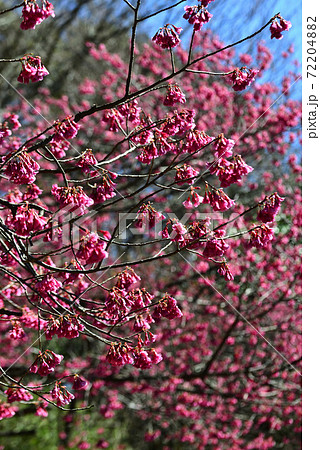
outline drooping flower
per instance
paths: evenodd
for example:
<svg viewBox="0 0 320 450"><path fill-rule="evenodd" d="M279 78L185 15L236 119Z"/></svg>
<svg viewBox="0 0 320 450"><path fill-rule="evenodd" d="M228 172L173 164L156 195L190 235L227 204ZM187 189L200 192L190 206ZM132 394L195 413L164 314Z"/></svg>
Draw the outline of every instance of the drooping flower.
<svg viewBox="0 0 320 450"><path fill-rule="evenodd" d="M16 130L20 128L21 127L21 123L19 121L19 116L16 114L8 112L9 113L4 113L3 116L6 122L4 123L8 123L12 126L12 130Z"/></svg>
<svg viewBox="0 0 320 450"><path fill-rule="evenodd" d="M18 321L14 321L12 325L13 325L13 328L8 333L10 338L16 340L24 339L25 333L21 325Z"/></svg>
<svg viewBox="0 0 320 450"><path fill-rule="evenodd" d="M107 313L115 317L118 317L125 314L130 311L130 309L133 303L126 290L116 287L112 287L114 288L110 289L106 297L105 305Z"/></svg>
<svg viewBox="0 0 320 450"><path fill-rule="evenodd" d="M0 133L0 144L2 144L6 138L12 135L12 131L9 128L7 122L5 122L1 124Z"/></svg>
<svg viewBox="0 0 320 450"><path fill-rule="evenodd" d="M185 183L192 184L195 182L196 177L199 173L200 172L192 167L192 166L185 164L183 166L176 169L175 182L179 185L181 185Z"/></svg>
<svg viewBox="0 0 320 450"><path fill-rule="evenodd" d="M45 330L45 335L47 340L51 340L54 335L56 335L60 338L63 337L69 339L73 339L79 337L79 332L83 332L84 328L83 324L79 322L77 315L66 314L57 318L50 317L47 323Z"/></svg>
<svg viewBox="0 0 320 450"><path fill-rule="evenodd" d="M66 387L61 385L61 384L62 383L57 381L52 391L51 392L52 399L56 400L57 407L58 406L63 406L69 404L75 397L73 394L68 391Z"/></svg>
<svg viewBox="0 0 320 450"><path fill-rule="evenodd" d="M84 153L82 154L80 159L77 161L76 165L81 168L85 174L90 174L90 176L92 176L98 172L95 169L95 167L98 162L93 153L92 149L86 149Z"/></svg>
<svg viewBox="0 0 320 450"><path fill-rule="evenodd" d="M281 197L276 192L271 195L265 198L259 205L259 210L257 215L257 219L262 222L265 223L273 222L275 219L275 217L279 211L281 206L281 202L285 199Z"/></svg>
<svg viewBox="0 0 320 450"><path fill-rule="evenodd" d="M23 20L20 25L21 30L33 29L44 20L50 16L55 17L53 6L48 0L42 0L42 8L40 8L35 0L26 0L22 10L22 16Z"/></svg>
<svg viewBox="0 0 320 450"><path fill-rule="evenodd" d="M14 416L18 408L16 407L0 401L0 420L4 419L5 418L9 418Z"/></svg>
<svg viewBox="0 0 320 450"><path fill-rule="evenodd" d="M146 331L150 329L150 323L154 322L151 316L149 315L145 316L141 314L139 314L135 316L135 320L133 326L133 330L136 332ZM151 318L151 322L150 320Z"/></svg>
<svg viewBox="0 0 320 450"><path fill-rule="evenodd" d="M165 216L161 213L157 211L151 206L150 202L142 205L137 212L136 225L138 228L151 227L151 228L155 226L155 224L159 222L165 218Z"/></svg>
<svg viewBox="0 0 320 450"><path fill-rule="evenodd" d="M130 140L133 144L138 145L144 145L150 143L153 137L153 134L151 130L146 127L150 126L152 123L150 119L150 124L148 120L141 119L140 121L140 125L139 125L131 132L130 136Z"/></svg>
<svg viewBox="0 0 320 450"><path fill-rule="evenodd" d="M30 184L34 182L39 171L40 167L38 163L34 161L31 157L27 152L23 151L12 158L11 159L9 155L3 158L9 160L4 170L4 174L8 176L11 182L21 185L22 184Z"/></svg>
<svg viewBox="0 0 320 450"><path fill-rule="evenodd" d="M229 209L233 206L235 205L235 204L234 200L230 199L226 193L221 189L216 189L210 190L207 184L206 183L206 187L205 194L203 200L204 205L205 204L209 204L213 207L213 211L225 211Z"/></svg>
<svg viewBox="0 0 320 450"><path fill-rule="evenodd" d="M209 21L213 16L205 9L204 5L200 4L201 5L191 6L185 6L185 13L183 16L189 23L193 25L195 31L197 31L201 29L204 24L209 22Z"/></svg>
<svg viewBox="0 0 320 450"><path fill-rule="evenodd" d="M245 89L255 80L255 76L259 73L259 69L248 69L245 67L240 68L242 69L236 69L229 75L230 79L233 84L232 88L236 91L241 91Z"/></svg>
<svg viewBox="0 0 320 450"><path fill-rule="evenodd" d="M6 225L12 229L18 234L22 236L29 236L31 232L39 231L44 229L48 221L43 217L38 215L37 211L31 208L27 205L22 206L18 207L16 214L14 216L10 213L6 219Z"/></svg>
<svg viewBox="0 0 320 450"><path fill-rule="evenodd" d="M12 135L12 130L14 131L21 127L21 125L18 119L19 119L18 115L9 113L5 113L4 115L3 113L4 122L0 124L0 145L4 142L6 138ZM11 129L10 130L9 125L11 125Z"/></svg>
<svg viewBox="0 0 320 450"><path fill-rule="evenodd" d="M61 159L62 158L66 155L66 151L68 151L70 146L70 144L69 142L65 140L61 140L57 141L55 136L55 138L48 144L49 151L50 150L57 159Z"/></svg>
<svg viewBox="0 0 320 450"><path fill-rule="evenodd" d="M204 131L192 130L190 130L186 135L185 140L182 147L183 151L185 151L189 153L193 153L199 150L204 147L212 141L212 137L208 136Z"/></svg>
<svg viewBox="0 0 320 450"><path fill-rule="evenodd" d="M137 159L141 162L147 164L151 163L154 158L158 157L167 153L174 150L174 146L168 141L169 135L163 131L159 129L155 129L153 139L148 144L143 147L142 152L138 155Z"/></svg>
<svg viewBox="0 0 320 450"><path fill-rule="evenodd" d="M64 119L64 120L55 122L54 125L56 132L53 136L53 141L55 142L59 142L62 140L66 140L74 138L77 134L79 129L80 129L80 125L73 120L71 114Z"/></svg>
<svg viewBox="0 0 320 450"><path fill-rule="evenodd" d="M179 34L181 33L182 29L171 24L166 24L164 27L160 28L152 39L154 42L162 48L165 49L173 48L179 45L180 41Z"/></svg>
<svg viewBox="0 0 320 450"><path fill-rule="evenodd" d="M274 230L266 225L264 224L257 227L256 227L252 230L251 230L249 234L250 236L250 243L249 241L250 246L258 248L265 247L269 242L273 240L274 236Z"/></svg>
<svg viewBox="0 0 320 450"><path fill-rule="evenodd" d="M176 242L184 243L185 237L187 230L182 223L179 222L175 220L172 224L172 232L170 235L170 239Z"/></svg>
<svg viewBox="0 0 320 450"><path fill-rule="evenodd" d="M182 104L186 102L186 100L185 96L178 85L174 83L175 84L169 83L167 87L167 93L163 103L166 106L172 106L177 103L182 103Z"/></svg>
<svg viewBox="0 0 320 450"><path fill-rule="evenodd" d="M133 355L134 361L133 366L142 369L149 369L152 365L152 361L150 357L149 356L147 351L142 349L142 348L137 347L137 348L133 350Z"/></svg>
<svg viewBox="0 0 320 450"><path fill-rule="evenodd" d="M53 351L47 350L43 352L40 352L35 361L32 365L29 370L32 373L36 373L42 376L45 376L54 371L55 367L59 364L60 364L64 357L61 355L55 354Z"/></svg>
<svg viewBox="0 0 320 450"><path fill-rule="evenodd" d="M226 251L229 247L229 246L222 238L218 239L214 237L207 241L207 242L205 247L203 251L203 256L207 258L211 258L223 256Z"/></svg>
<svg viewBox="0 0 320 450"><path fill-rule="evenodd" d="M48 71L42 63L40 56L33 57L29 55L27 55L20 59L22 64L22 69L17 79L20 83L28 84L31 80L31 82L35 82L42 81L44 77L50 73Z"/></svg>
<svg viewBox="0 0 320 450"><path fill-rule="evenodd" d="M35 284L35 288L39 293L44 295L57 292L62 286L62 283L51 275L45 275L42 279Z"/></svg>
<svg viewBox="0 0 320 450"><path fill-rule="evenodd" d="M183 203L183 205L187 208L191 208L198 207L203 201L203 197L199 195L196 191L196 190L201 188L197 187L193 187L191 186L190 190L190 194L188 198Z"/></svg>
<svg viewBox="0 0 320 450"><path fill-rule="evenodd" d="M271 35L271 39L275 38L279 40L283 38L282 32L285 31L289 30L292 26L291 22L284 19L280 16L277 16L272 22L270 28ZM280 22L277 21L278 17L280 21Z"/></svg>
<svg viewBox="0 0 320 450"><path fill-rule="evenodd" d="M84 237L81 241L80 247L77 253L77 258L85 264L91 264L98 263L108 256L108 253L105 251L106 243L100 239L96 234L92 233Z"/></svg>
<svg viewBox="0 0 320 450"><path fill-rule="evenodd" d="M43 191L35 184L30 184L26 187L26 191L23 193L22 200L25 201L36 200Z"/></svg>
<svg viewBox="0 0 320 450"><path fill-rule="evenodd" d="M88 381L81 377L77 374L75 374L73 379L73 383L72 388L75 390L85 390L88 385Z"/></svg>
<svg viewBox="0 0 320 450"><path fill-rule="evenodd" d="M81 186L71 187L58 187L55 183L52 187L51 192L58 202L62 207L67 207L69 213L77 211L76 212L80 215L84 214L89 206L90 206L95 202L86 195Z"/></svg>
<svg viewBox="0 0 320 450"><path fill-rule="evenodd" d="M234 183L240 182L243 176L253 171L252 167L246 164L240 155L235 155L231 161L226 160L222 157L217 164L207 163L207 167L211 174L216 174L221 182L221 187L227 187Z"/></svg>
<svg viewBox="0 0 320 450"><path fill-rule="evenodd" d="M132 347L131 349L127 344L116 343L111 344L111 345L107 355L106 356L106 361L110 363L112 366L117 367L121 367L125 365L126 364L132 364L134 363L134 359L132 357L129 352L132 351Z"/></svg>
<svg viewBox="0 0 320 450"><path fill-rule="evenodd" d="M136 126L140 124L140 114L142 110L138 105L138 101L139 100L135 99L131 101L130 101L118 106L118 110L122 116L124 122L124 118L130 122L134 125Z"/></svg>
<svg viewBox="0 0 320 450"><path fill-rule="evenodd" d="M153 364L157 364L162 361L163 358L161 353L159 353L153 348L151 348L148 352L148 354Z"/></svg>
<svg viewBox="0 0 320 450"><path fill-rule="evenodd" d="M174 114L166 119L163 125L162 131L170 136L177 135L175 134L181 135L186 132L195 128L195 124L194 120L195 114L195 110L182 109L181 111L174 111Z"/></svg>
<svg viewBox="0 0 320 450"><path fill-rule="evenodd" d="M48 406L48 402L41 400L36 406L36 410L35 415L38 416L43 417L47 417L48 415L48 411L47 413L46 407Z"/></svg>
<svg viewBox="0 0 320 450"><path fill-rule="evenodd" d="M117 185L112 181L117 178L118 175L116 173L109 171L104 171L104 174L102 178L102 183L95 186L90 196L93 199L94 203L102 203L108 199L112 198L116 196L115 187L113 186Z"/></svg>
<svg viewBox="0 0 320 450"><path fill-rule="evenodd" d="M8 403L11 403L17 401L28 401L33 399L33 398L32 394L25 389L24 388L16 387L12 387L7 389L4 393L7 395L7 399Z"/></svg>
<svg viewBox="0 0 320 450"><path fill-rule="evenodd" d="M115 132L119 131L122 125L123 125L124 119L122 115L118 109L114 108L105 111L102 118L102 121L106 123L108 126L109 131Z"/></svg>
<svg viewBox="0 0 320 450"><path fill-rule="evenodd" d="M214 152L214 156L218 159L222 157L227 158L232 156L232 150L235 144L235 140L225 138L224 134L222 133L217 136L218 137L214 139L212 148Z"/></svg>
<svg viewBox="0 0 320 450"><path fill-rule="evenodd" d="M183 315L180 309L177 304L177 302L173 297L168 294L164 294L166 295L161 299L159 303L156 307L152 316L156 319L160 319L162 317L168 318L170 320L182 317Z"/></svg>
<svg viewBox="0 0 320 450"><path fill-rule="evenodd" d="M208 217L206 220L196 221L194 221L189 225L188 230L188 236L185 242L187 248L192 249L197 249L202 247L205 245L204 241L207 236L209 235L210 231L209 227L210 223L210 219Z"/></svg>
<svg viewBox="0 0 320 450"><path fill-rule="evenodd" d="M218 272L220 275L224 276L225 280L228 281L232 281L234 278L230 270L229 266L226 262L222 262L219 267Z"/></svg>
<svg viewBox="0 0 320 450"><path fill-rule="evenodd" d="M143 289L136 289L132 290L128 293L127 298L130 302L130 307L132 312L133 311L137 309L144 308L149 305L152 301L154 297L154 296L146 291L145 288L141 288Z"/></svg>

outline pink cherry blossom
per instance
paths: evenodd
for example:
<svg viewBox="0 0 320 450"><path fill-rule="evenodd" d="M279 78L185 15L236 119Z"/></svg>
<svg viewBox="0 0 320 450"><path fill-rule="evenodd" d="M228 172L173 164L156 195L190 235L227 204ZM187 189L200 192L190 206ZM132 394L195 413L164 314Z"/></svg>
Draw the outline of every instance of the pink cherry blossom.
<svg viewBox="0 0 320 450"><path fill-rule="evenodd" d="M164 49L173 48L179 45L180 41L179 34L181 33L182 29L171 24L168 24L163 27L159 29L152 39L159 46Z"/></svg>
<svg viewBox="0 0 320 450"><path fill-rule="evenodd" d="M10 228L17 232L20 236L29 236L33 232L41 231L46 227L47 223L47 219L44 217L39 215L37 211L27 205L16 208L18 209L14 216L10 213L6 219L6 225Z"/></svg>
<svg viewBox="0 0 320 450"><path fill-rule="evenodd" d="M22 16L23 20L19 27L23 30L34 29L38 25L44 20L50 16L55 17L54 9L52 4L47 0L42 1L42 8L40 8L35 0L26 0L22 10Z"/></svg>
<svg viewBox="0 0 320 450"><path fill-rule="evenodd" d="M5 393L7 395L7 399L8 403L11 403L16 401L20 402L21 401L28 401L33 399L33 398L32 394L25 389L23 388L17 387L13 387L6 390Z"/></svg>
<svg viewBox="0 0 320 450"><path fill-rule="evenodd" d="M281 204L284 200L284 198L280 197L275 191L275 193L265 198L259 205L259 210L257 215L257 219L262 222L265 223L272 222L275 220L275 216L277 215L280 210Z"/></svg>
<svg viewBox="0 0 320 450"><path fill-rule="evenodd" d="M199 31L205 23L208 23L213 16L206 10L202 2L201 5L197 6L185 6L185 13L182 17L189 21L188 22L194 26L194 31Z"/></svg>
<svg viewBox="0 0 320 450"><path fill-rule="evenodd" d="M54 184L51 191L53 195L59 203L61 207L68 207L68 212L78 211L76 212L81 215L85 213L88 207L92 205L94 201L86 195L81 186L71 187L59 187L55 184Z"/></svg>
<svg viewBox="0 0 320 450"><path fill-rule="evenodd" d="M31 82L35 82L42 81L45 76L49 75L49 73L42 63L40 56L33 57L28 55L21 59L22 69L17 79L20 83L28 84L31 80Z"/></svg>
<svg viewBox="0 0 320 450"><path fill-rule="evenodd" d="M176 168L175 182L179 185L183 185L185 183L192 184L196 181L196 177L199 173L200 172L192 167L192 166L185 164L182 167Z"/></svg>
<svg viewBox="0 0 320 450"><path fill-rule="evenodd" d="M105 250L106 244L104 241L100 240L96 234L92 233L84 237L80 245L79 251L77 253L77 258L85 264L91 264L98 263L108 256L108 254Z"/></svg>
<svg viewBox="0 0 320 450"><path fill-rule="evenodd" d="M273 229L268 227L269 226L264 224L250 231L250 245L253 247L258 247L256 248L264 247L271 241L273 240L274 236L274 231Z"/></svg>
<svg viewBox="0 0 320 450"><path fill-rule="evenodd" d="M163 103L166 106L172 106L177 103L182 103L183 105L186 101L185 95L183 93L180 88L177 84L173 84L169 83L167 87L167 93Z"/></svg>
<svg viewBox="0 0 320 450"><path fill-rule="evenodd" d="M236 91L241 91L245 89L255 80L255 76L259 73L259 70L255 69L248 69L245 67L240 68L242 69L235 69L230 76L230 80L233 84L232 88Z"/></svg>
<svg viewBox="0 0 320 450"><path fill-rule="evenodd" d="M279 39L279 40L283 38L282 32L285 31L289 30L292 26L291 22L284 19L280 16L277 16L273 21L270 27L271 36L271 40L273 38ZM279 23L278 20L277 20L279 17Z"/></svg>
<svg viewBox="0 0 320 450"><path fill-rule="evenodd" d="M6 158L8 162L4 171L5 175L9 177L10 181L16 184L30 184L34 182L39 171L40 167L38 163L34 161L28 153L24 151L20 153L13 157L9 154Z"/></svg>

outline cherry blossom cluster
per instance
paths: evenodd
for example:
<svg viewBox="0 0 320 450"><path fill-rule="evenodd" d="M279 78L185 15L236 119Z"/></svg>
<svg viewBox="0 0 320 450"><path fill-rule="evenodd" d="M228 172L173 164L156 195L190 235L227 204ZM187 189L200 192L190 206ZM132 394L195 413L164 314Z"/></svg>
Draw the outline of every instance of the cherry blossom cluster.
<svg viewBox="0 0 320 450"><path fill-rule="evenodd" d="M41 376L45 376L53 372L54 372L56 366L60 364L64 357L64 356L55 353L49 350L45 350L44 352L40 352L36 359L29 369L31 373L36 373Z"/></svg>
<svg viewBox="0 0 320 450"><path fill-rule="evenodd" d="M158 364L162 359L162 355L153 348L146 350L140 346L133 348L125 344L112 344L108 353L106 359L112 366L117 367L121 367L127 364L131 364L135 367L142 369L148 369L154 364Z"/></svg>
<svg viewBox="0 0 320 450"><path fill-rule="evenodd" d="M20 402L21 401L28 401L33 399L33 398L32 394L25 389L24 388L16 387L11 387L4 392L7 396L7 401L8 403L12 403L16 401Z"/></svg>
<svg viewBox="0 0 320 450"><path fill-rule="evenodd" d="M153 318L157 320L161 318L162 317L164 317L170 320L182 317L183 315L177 304L177 302L173 297L168 294L166 294L161 300L157 306L156 307L153 313Z"/></svg>
<svg viewBox="0 0 320 450"><path fill-rule="evenodd" d="M54 387L52 391L51 390L51 395L52 399L56 401L57 406L64 406L70 403L75 397L72 393L68 391L66 387L61 385L61 382L56 382Z"/></svg>
<svg viewBox="0 0 320 450"><path fill-rule="evenodd" d="M257 248L261 247L265 247L269 242L273 240L274 236L274 230L267 225L263 224L263 225L257 227L250 231L250 245Z"/></svg>
<svg viewBox="0 0 320 450"><path fill-rule="evenodd" d="M220 181L222 187L227 187L234 183L240 182L242 179L242 177L253 171L252 167L246 164L240 155L235 155L231 161L221 158L218 163L207 163L208 169L211 174L217 175Z"/></svg>
<svg viewBox="0 0 320 450"><path fill-rule="evenodd" d="M159 46L164 49L170 49L175 47L180 44L180 40L179 36L183 28L177 27L171 24L168 24L163 27L159 29L152 39Z"/></svg>
<svg viewBox="0 0 320 450"><path fill-rule="evenodd" d="M101 121L107 123L109 130L116 132L120 130L123 125L124 127L127 120L134 125L140 124L140 117L141 109L138 105L138 102L135 98L134 100L121 105L117 108L113 108L105 111Z"/></svg>
<svg viewBox="0 0 320 450"><path fill-rule="evenodd" d="M302 169L292 155L282 181L272 173L260 168L262 155L272 157L272 167L279 167L290 145L298 137L299 103L285 98L282 105L267 112L263 130L253 122L289 82L285 80L279 89L272 83L253 84L259 71L245 67L235 70L233 50L219 51L225 45L209 32L198 32L213 17L206 9L213 0L198 0L196 6L185 6L183 16L194 27L189 50L180 41L182 29L168 23L144 46L136 46L132 35L131 70L118 54L111 54L103 44L88 44L89 54L101 65L101 78L87 77L78 85L79 101L51 96L50 88L40 88L36 107L44 117L58 108L64 116L49 126L20 100L5 112L0 127L2 190L0 201L0 311L1 343L8 346L8 353L2 356L7 367L15 363L17 352L22 355L19 363L32 381L3 375L3 399L0 403L0 419L12 417L19 408L11 403L31 402L37 416L46 417L48 403L67 410L86 406L84 391L99 405L98 411L106 420L131 404L144 405L129 413L138 416L146 441L162 439L154 444L168 449L183 445L201 450L208 448L273 448L288 444L282 436L298 433L297 377L267 345L269 337L294 366L299 357L299 274L299 255L292 242L298 242L300 226L298 185ZM32 28L54 12L50 2L25 2L22 27ZM24 56L19 82L39 81L48 74L39 57ZM256 64L262 76L271 63L272 53L261 43L255 56L239 54L240 64ZM277 15L270 26L271 36L279 40L291 24ZM282 220L275 229L270 228L282 206L284 215L291 218L289 232L283 232ZM123 239L119 214L132 213L131 231ZM59 351L43 350L43 335ZM171 218L170 211L188 215L188 220ZM87 449L91 444L83 441L67 445ZM136 268L147 274L144 288ZM92 96L103 99L104 104L92 105ZM107 442L99 438L96 448L106 448ZM159 233L152 228L167 220ZM245 178L257 166L257 176ZM257 180L264 180L264 194ZM171 50L164 59L162 49ZM233 87L224 82L226 74ZM39 354L34 354L35 345L39 345ZM242 96L236 93L250 87ZM243 195L237 185L244 184ZM69 349L75 357L68 360Z"/></svg>
<svg viewBox="0 0 320 450"><path fill-rule="evenodd" d="M93 199L94 203L102 203L108 199L112 198L116 196L114 180L119 176L115 173L110 171L104 171L103 174L101 183L97 183L93 186L93 190L90 196Z"/></svg>
<svg viewBox="0 0 320 450"><path fill-rule="evenodd" d="M47 340L51 340L54 335L56 335L60 338L65 337L63 338L72 339L79 337L79 332L82 332L84 330L84 326L79 321L77 315L66 314L56 318L51 316L47 322L45 326L45 335Z"/></svg>
<svg viewBox="0 0 320 450"><path fill-rule="evenodd" d="M45 76L49 75L48 71L42 63L40 55L35 57L29 55L25 55L21 60L22 65L22 69L17 79L21 83L28 84L31 80L31 82L35 82L42 81Z"/></svg>
<svg viewBox="0 0 320 450"><path fill-rule="evenodd" d="M59 121L55 122L54 126L56 130L56 132L53 136L53 142L59 142L62 140L66 140L74 138L77 134L80 128L80 125L78 124L73 120L71 115L66 117L63 121Z"/></svg>
<svg viewBox="0 0 320 450"><path fill-rule="evenodd" d="M172 106L176 104L176 103L180 103L184 104L186 101L185 95L177 84L173 84L169 83L167 89L167 93L163 103L166 106Z"/></svg>
<svg viewBox="0 0 320 450"><path fill-rule="evenodd" d="M219 257L223 256L226 251L229 247L229 245L224 241L223 236L225 232L224 230L219 230L215 233L215 237L212 238L208 240L203 251L203 256L207 258L212 258Z"/></svg>
<svg viewBox="0 0 320 450"><path fill-rule="evenodd" d="M233 84L232 88L236 91L242 91L248 87L254 81L256 76L259 72L259 70L257 69L249 69L245 67L240 68L242 69L236 69L231 73L233 74L229 75L230 80Z"/></svg>
<svg viewBox="0 0 320 450"><path fill-rule="evenodd" d="M281 202L283 202L285 198L280 197L277 193L277 192L265 198L259 205L259 210L257 215L257 219L262 222L265 223L274 222L275 218L279 211L281 206Z"/></svg>
<svg viewBox="0 0 320 450"><path fill-rule="evenodd" d="M183 166L176 168L176 170L175 181L177 185L182 185L186 183L189 184L193 184L196 180L197 175L199 174L199 171L191 166L187 164L184 164Z"/></svg>
<svg viewBox="0 0 320 450"><path fill-rule="evenodd" d="M69 213L76 212L81 215L85 214L87 207L91 206L95 201L88 197L81 186L67 187L59 187L58 185L54 184L51 191L52 194L56 199L62 208L67 208Z"/></svg>
<svg viewBox="0 0 320 450"><path fill-rule="evenodd" d="M32 184L36 180L36 176L40 169L40 165L35 161L31 157L25 150L21 152L16 154L9 155L6 157L2 157L4 162L8 161L4 170L4 174L9 177L10 181L16 184Z"/></svg>
<svg viewBox="0 0 320 450"><path fill-rule="evenodd" d="M185 9L185 13L183 16L192 26L193 24L194 31L198 31L201 30L202 26L210 21L210 20L213 16L205 8L206 5L204 3L209 3L207 2L201 2L201 4L200 5L190 6L186 6Z"/></svg>
<svg viewBox="0 0 320 450"><path fill-rule="evenodd" d="M105 251L106 243L100 239L96 234L92 233L83 238L76 256L81 261L85 264L91 264L98 263L108 256L108 253Z"/></svg>
<svg viewBox="0 0 320 450"><path fill-rule="evenodd" d="M47 223L47 219L39 214L36 210L26 204L18 207L15 214L9 213L6 219L6 225L13 230L20 236L29 236L33 232L41 231L46 227Z"/></svg>
<svg viewBox="0 0 320 450"><path fill-rule="evenodd" d="M282 32L285 31L289 30L292 26L291 22L284 19L280 16L276 16L276 17L272 22L271 27L270 25L271 38L282 39L283 37ZM278 20L277 20L279 17L279 23Z"/></svg>
<svg viewBox="0 0 320 450"><path fill-rule="evenodd" d="M55 17L54 9L52 4L47 0L42 0L42 4L40 8L36 0L26 0L22 10L22 16L23 20L20 25L21 30L33 29L43 21L49 17Z"/></svg>
<svg viewBox="0 0 320 450"><path fill-rule="evenodd" d="M41 280L36 283L35 286L36 291L40 293L43 296L47 296L48 294L55 293L62 287L62 283L51 275L46 274L48 275L43 276Z"/></svg>
<svg viewBox="0 0 320 450"><path fill-rule="evenodd" d="M142 228L147 226L150 227L154 227L156 223L162 221L165 217L163 214L157 211L152 207L150 203L146 204L143 204L139 209L137 213L136 225L138 228Z"/></svg>
<svg viewBox="0 0 320 450"><path fill-rule="evenodd" d="M20 122L19 121L19 116L16 114L8 113L3 114L5 120L1 123L0 128L0 143L1 145L4 141L5 143L6 138L12 135L12 131L14 131L18 130L21 126ZM10 125L11 127L8 126Z"/></svg>

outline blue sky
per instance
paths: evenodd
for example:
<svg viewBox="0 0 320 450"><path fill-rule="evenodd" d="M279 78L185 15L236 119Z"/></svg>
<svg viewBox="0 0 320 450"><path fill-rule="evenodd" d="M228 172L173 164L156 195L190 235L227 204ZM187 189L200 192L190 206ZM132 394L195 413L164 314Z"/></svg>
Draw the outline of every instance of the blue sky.
<svg viewBox="0 0 320 450"><path fill-rule="evenodd" d="M270 33L268 29L264 30L258 37L259 41L263 39L274 55L275 64L273 69L274 73L269 73L270 78L275 81L280 80L283 74L291 70L298 71L293 63L295 59L301 62L302 56L301 42L302 28L302 6L300 0L257 0L253 1L243 0L216 0L207 7L214 16L206 27L212 29L226 43L230 43L249 35L258 29L279 11L286 20L291 20L292 27L288 32L284 32L283 40L270 39ZM143 31L152 37L159 27L169 22L182 27L184 35L183 41L187 42L192 28L183 17L184 6L196 4L196 0L191 0L180 5L173 10L154 17L141 24ZM142 4L142 13L148 13L153 12L168 5L169 0L144 0ZM295 53L285 60L276 57L288 49L291 44L294 45ZM248 41L236 47L240 53L247 51L252 54L252 43ZM301 86L297 87L298 91L297 96L301 91Z"/></svg>

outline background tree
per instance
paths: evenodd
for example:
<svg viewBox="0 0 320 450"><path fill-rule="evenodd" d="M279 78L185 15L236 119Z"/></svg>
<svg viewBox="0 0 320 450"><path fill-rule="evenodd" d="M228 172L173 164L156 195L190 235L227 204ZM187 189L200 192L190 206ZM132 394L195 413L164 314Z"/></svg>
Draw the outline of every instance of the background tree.
<svg viewBox="0 0 320 450"><path fill-rule="evenodd" d="M54 402L56 398L49 395L56 378L49 373L47 379L52 387L36 391L34 376L24 373L40 350L46 350L48 342L37 338L37 329L51 339L50 349L65 356L65 364L56 364L56 371L76 397L69 405L74 408L93 403L99 408L100 416L94 411L64 413L59 436L61 446L86 448L89 444L99 446L125 444L127 448L300 448L300 399L299 395L300 331L299 297L300 169L291 145L299 138L301 102L288 99L288 86L298 78L295 73L284 79L281 87L262 80L272 63L272 56L264 44L259 46L250 67L260 70L251 86L243 92L232 90L231 76L237 65L234 59L248 66L251 55L238 53L231 48L221 52L222 43L209 32L195 33L192 52L178 45L172 52L150 44L136 46L135 64L130 81L132 95L152 86L151 96L140 95L130 109L120 104L128 84L126 53L122 58L96 40L86 46L92 74L61 98L54 84L39 87L35 106L40 117L22 100L8 107L5 114L19 112L22 125L4 144L3 156L27 143L29 152L39 164L36 183L41 190L15 186L16 174L4 166L3 193L3 251L2 255L3 343L9 351L1 362L5 374L3 392L13 382ZM197 202L196 194L208 195L227 182L223 170L217 178L217 162L228 168L232 152L240 154L254 171L224 190L237 204L227 211L214 211L213 204ZM149 349L153 344L164 359L149 369L147 356L135 354L135 366L115 367L119 363L105 347L114 341L133 345L138 333ZM144 287L155 295L149 317L135 303L115 318L110 310L110 294L115 283L119 289L132 291L132 287ZM86 221L82 204L77 212L82 218L70 217L70 208L59 214L63 199L54 191L55 201L47 187L56 183L80 186L95 202ZM136 229L160 218L148 205L149 200L159 213L173 212L181 220L185 212L193 212L185 225L188 235L180 226L181 243L174 237L161 239L152 226L137 234ZM22 240L17 216L30 200L46 233L45 241L41 229ZM261 226L265 202L271 204L275 190L284 198L272 241L268 242L271 233L257 236L271 224ZM44 130L59 116L61 120L71 114L75 122L64 122L68 133L75 134L78 122L82 127L70 145L51 136L64 128ZM189 56L200 61L174 75L183 92L166 97L167 82L159 81L186 64ZM3 404L3 411L18 416L35 410L43 415L41 401L25 399L29 405L19 407ZM92 244L99 256L108 250L109 258L107 267L89 251L87 231L106 230ZM159 300L166 292L177 300L180 309L169 312ZM68 317L67 331L59 321L58 333L65 337L57 340L50 314L53 318ZM126 236L119 233L119 213L130 213ZM215 233L211 235L206 223L197 224L196 210L211 219ZM108 177L107 202L99 203L97 189L105 181ZM90 382L85 390L76 392L80 378L69 375L76 372ZM71 325L81 332L81 339L66 340ZM194 121L202 139L199 146L190 133ZM150 158L150 138L155 139L159 154ZM157 335L156 342L148 344L148 325ZM229 261L232 274L224 277L224 256ZM173 95L182 101L184 93L188 102L169 106ZM127 271L117 276L129 263L142 281ZM56 228L50 229L55 220L63 227L60 239ZM35 338L33 345L16 363L16 359ZM182 171L183 164L188 164L197 174L187 169L187 176ZM107 102L99 113L92 105ZM279 96L283 92L276 108L268 108ZM80 243L76 239L77 221L80 226ZM11 434L6 447L16 445ZM94 425L90 432L85 420L91 420ZM150 215L142 216L143 207L149 208ZM72 274L77 262L81 272ZM188 182L179 185L179 175ZM44 273L54 268L52 278ZM92 148L96 162L86 148ZM98 436L100 423L105 430Z"/></svg>

